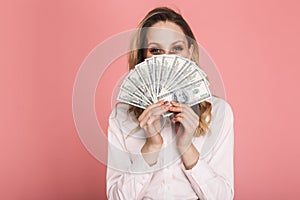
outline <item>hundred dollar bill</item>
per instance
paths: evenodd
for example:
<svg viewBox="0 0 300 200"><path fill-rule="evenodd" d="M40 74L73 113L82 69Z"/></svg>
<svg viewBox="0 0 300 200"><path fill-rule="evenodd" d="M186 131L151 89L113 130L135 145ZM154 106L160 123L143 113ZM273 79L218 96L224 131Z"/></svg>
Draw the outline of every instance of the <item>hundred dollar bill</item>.
<svg viewBox="0 0 300 200"><path fill-rule="evenodd" d="M141 87L141 84L135 82L135 83L130 80L132 80L132 76L130 79L130 74L131 76L134 72L135 73L132 69L131 72L127 78L127 79L124 80L121 86L121 89L125 89L124 90L129 92L135 96L139 97L148 104L152 104L150 97L146 96L144 96L148 94L148 92L143 90L145 88ZM134 85L137 84L139 85Z"/></svg>
<svg viewBox="0 0 300 200"><path fill-rule="evenodd" d="M207 85L208 87L210 85L209 81L207 79L207 75L201 68L196 65L196 69L199 71L200 71L201 74L205 81L205 82Z"/></svg>
<svg viewBox="0 0 300 200"><path fill-rule="evenodd" d="M187 83L192 83L194 79L198 80L203 78L202 77L200 73L196 73L198 72L193 66L190 62L189 64L187 64L185 68L181 70L181 72L180 76L176 76L172 81L172 85L171 83L167 88L169 90L170 90L179 86L182 87L184 85L189 84Z"/></svg>
<svg viewBox="0 0 300 200"><path fill-rule="evenodd" d="M157 101L162 99L170 101L177 101L191 106L203 101L212 98L208 87L209 83L206 78L207 76L205 72L196 65L196 63L188 59L175 55L167 55L158 55L145 59L145 61L135 66L135 69L131 70L122 84L119 96L118 95L119 100L144 109L146 106L157 102ZM165 116L171 113L165 113L164 116Z"/></svg>
<svg viewBox="0 0 300 200"><path fill-rule="evenodd" d="M171 70L167 78L168 80L168 81L165 86L165 88L166 88L170 87L177 78L178 80L178 78L189 64L190 62L187 60L181 57L177 56L176 55L173 64L173 70Z"/></svg>
<svg viewBox="0 0 300 200"><path fill-rule="evenodd" d="M201 68L196 65L198 68L203 77L205 77L206 79L207 75Z"/></svg>
<svg viewBox="0 0 300 200"><path fill-rule="evenodd" d="M163 55L162 58L162 62L161 79L160 81L161 85L161 89L159 93L159 94L167 92L166 87L167 82L170 81L170 73L178 70L178 65L173 66L175 60L175 64L176 62L176 55Z"/></svg>
<svg viewBox="0 0 300 200"><path fill-rule="evenodd" d="M201 69L202 68L198 66L195 62L191 61L196 67L200 72L201 74L205 79L206 84L209 86L210 84L208 80L207 79L207 74Z"/></svg>
<svg viewBox="0 0 300 200"><path fill-rule="evenodd" d="M144 62L146 62L148 67L149 76L151 80L150 81L152 82L150 82L152 86L153 90L153 93L152 94L154 102L157 102L156 86L155 77L155 72L153 64L153 60L152 58L148 58L147 60L146 58Z"/></svg>
<svg viewBox="0 0 300 200"><path fill-rule="evenodd" d="M151 81L151 79L147 63L143 62L135 66L135 69L137 73L138 74L140 79L138 80L142 80L142 83L136 82L138 83L135 83L136 86L144 88L141 90L146 91L147 91L147 94L145 96L151 99L151 102L154 103L155 101L154 94L154 90ZM139 85L141 86L138 86Z"/></svg>
<svg viewBox="0 0 300 200"><path fill-rule="evenodd" d="M186 58L183 59L185 59L192 63L194 65L198 67L201 72L202 76L207 77L207 74L202 70L200 66L199 66L193 61Z"/></svg>
<svg viewBox="0 0 300 200"><path fill-rule="evenodd" d="M128 92L123 89L120 89L120 90L117 100L118 100L125 103L138 107L144 109L149 105L147 104L142 100L138 98L132 94Z"/></svg>
<svg viewBox="0 0 300 200"><path fill-rule="evenodd" d="M158 56L152 58L153 62L153 68L155 76L155 91L156 97L159 93L160 87L159 89L160 83L160 78L161 64L161 60L156 58L160 58L162 56L156 57Z"/></svg>
<svg viewBox="0 0 300 200"><path fill-rule="evenodd" d="M135 86L146 98L147 101L153 103L152 98L152 94L147 85L143 79L138 73L136 69L132 69L134 70L131 70L128 76L128 78Z"/></svg>
<svg viewBox="0 0 300 200"><path fill-rule="evenodd" d="M205 70L201 70L203 69L199 66L193 61L186 58L185 59L190 61L190 62L194 64L192 65L195 65L199 70L202 75L205 79L206 82L208 86L210 85L209 81L205 78L207 78L207 74L203 71Z"/></svg>
<svg viewBox="0 0 300 200"><path fill-rule="evenodd" d="M192 106L201 102L207 100L211 99L211 94L206 83L204 79L199 80L184 87L179 88L169 93L167 93L163 95L158 96L158 100L162 99L166 101L174 101L191 106Z"/></svg>
<svg viewBox="0 0 300 200"><path fill-rule="evenodd" d="M157 56L153 56L153 61L154 59L155 66L159 68L157 71L158 72L158 76L156 77L157 89L157 95L160 94L164 87L166 82L166 78L167 69L165 65L164 60L166 56L167 55L159 55Z"/></svg>
<svg viewBox="0 0 300 200"><path fill-rule="evenodd" d="M164 93L169 92L179 87L181 87L192 83L198 81L196 80L204 79L205 83L209 86L209 84L207 80L203 75L203 74L198 66L193 64L194 63L189 63L182 71L181 76L177 76L177 79L172 80L173 84L168 87Z"/></svg>
<svg viewBox="0 0 300 200"><path fill-rule="evenodd" d="M200 71L203 77L204 77L206 82L208 86L210 85L209 81L207 79L207 75L205 71L200 67L198 65L198 68ZM196 64L195 63L195 65L196 65Z"/></svg>
<svg viewBox="0 0 300 200"><path fill-rule="evenodd" d="M179 87L185 87L185 86L202 79L205 79L202 75L200 71L199 72L198 67L190 67L189 69L185 70L182 74L182 76L178 77L178 80L174 80L173 84L168 88L166 88L170 91L171 91ZM205 82L207 81L205 80L204 80Z"/></svg>

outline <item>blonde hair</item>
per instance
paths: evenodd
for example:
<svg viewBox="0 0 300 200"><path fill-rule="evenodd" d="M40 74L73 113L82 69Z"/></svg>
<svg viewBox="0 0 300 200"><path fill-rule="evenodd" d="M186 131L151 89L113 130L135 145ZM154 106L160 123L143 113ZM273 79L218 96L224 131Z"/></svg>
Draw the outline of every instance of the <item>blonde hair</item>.
<svg viewBox="0 0 300 200"><path fill-rule="evenodd" d="M180 14L169 8L165 7L159 7L151 10L139 24L136 31L134 36L131 41L130 51L128 56L129 70L134 69L134 67L145 59L145 46L147 28L151 27L151 26L160 21L169 21L174 23L178 25L182 30L186 36L188 43L188 47L191 47L192 44L194 48L191 58L199 67L199 54L198 45L195 39L195 37L191 29L187 23ZM194 136L198 137L203 134L204 136L207 131L212 118L212 106L210 102L205 101L200 103L198 107L199 119L199 124L198 128L195 132ZM133 112L137 118L140 116L143 111L143 109L133 106L129 107L129 112Z"/></svg>

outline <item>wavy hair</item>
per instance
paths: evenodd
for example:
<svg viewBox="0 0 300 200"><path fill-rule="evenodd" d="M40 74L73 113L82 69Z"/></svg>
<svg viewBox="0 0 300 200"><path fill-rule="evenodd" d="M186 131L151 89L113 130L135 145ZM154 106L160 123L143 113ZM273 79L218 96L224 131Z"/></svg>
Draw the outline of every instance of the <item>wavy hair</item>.
<svg viewBox="0 0 300 200"><path fill-rule="evenodd" d="M159 7L150 11L139 24L135 33L131 41L129 56L128 55L129 70L134 69L135 65L139 64L145 60L146 51L145 47L147 28L149 28L158 22L162 21L165 22L167 21L172 22L179 26L181 28L187 39L189 49L193 45L194 47L191 59L193 61L199 66L199 52L198 45L196 41L195 37L191 29L187 23L181 15L173 10L167 7ZM205 135L209 127L209 125L212 119L212 112L211 114L212 107L211 103L207 101L199 103L196 112L199 116L199 124L194 136L198 137L201 135ZM130 106L129 112L133 112L137 119L143 111L143 109L134 106Z"/></svg>

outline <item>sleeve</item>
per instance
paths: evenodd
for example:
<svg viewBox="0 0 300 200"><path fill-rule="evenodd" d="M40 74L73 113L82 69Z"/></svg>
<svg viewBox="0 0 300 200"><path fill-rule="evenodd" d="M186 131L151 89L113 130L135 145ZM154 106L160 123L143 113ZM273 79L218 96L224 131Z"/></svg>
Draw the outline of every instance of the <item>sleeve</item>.
<svg viewBox="0 0 300 200"><path fill-rule="evenodd" d="M117 121L116 118L112 118L112 113L109 120L108 135L108 161L106 177L106 192L108 200L119 200L142 199L145 188L147 187L150 181L153 174L152 172L146 172L154 169L156 165L150 167L146 162L143 157L141 153L134 155L131 154L127 151L125 146L123 134Z"/></svg>
<svg viewBox="0 0 300 200"><path fill-rule="evenodd" d="M217 141L209 155L202 159L200 154L200 158L195 166L191 170L186 170L182 164L182 169L189 180L194 190L197 194L200 199L204 200L232 200L234 196L234 167L233 169L234 161L234 139L233 118L233 114L230 106L226 103L224 118L223 128L221 129L220 136ZM216 121L219 123L221 121Z"/></svg>

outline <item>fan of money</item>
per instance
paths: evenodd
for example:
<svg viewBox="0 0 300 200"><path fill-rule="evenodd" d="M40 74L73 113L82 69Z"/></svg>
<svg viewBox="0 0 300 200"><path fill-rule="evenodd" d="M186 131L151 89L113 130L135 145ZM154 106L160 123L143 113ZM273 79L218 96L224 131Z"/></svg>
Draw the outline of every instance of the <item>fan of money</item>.
<svg viewBox="0 0 300 200"><path fill-rule="evenodd" d="M209 83L206 78L207 77L206 73L197 66L195 62L177 55L155 55L136 65L135 68L130 71L123 81L119 91L118 100L140 108L144 109L149 105L161 100L170 101L174 101L192 106L211 98L211 93L209 89Z"/></svg>

